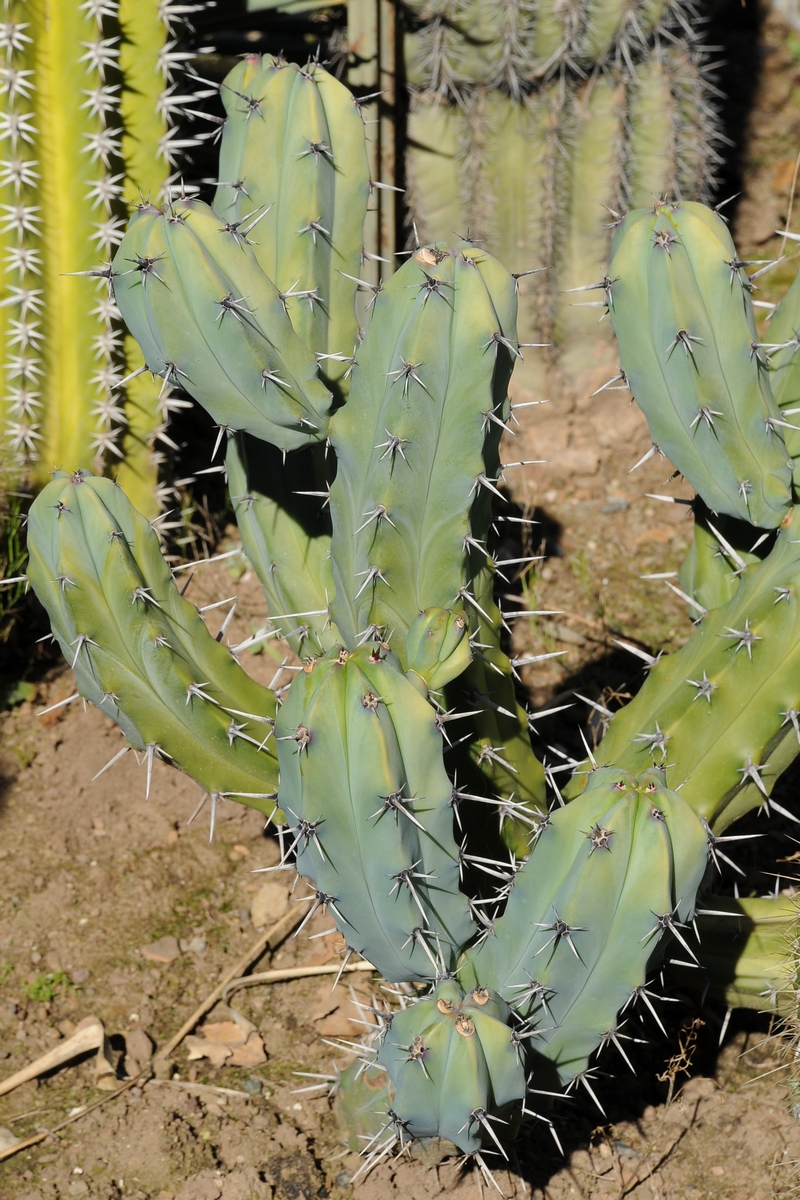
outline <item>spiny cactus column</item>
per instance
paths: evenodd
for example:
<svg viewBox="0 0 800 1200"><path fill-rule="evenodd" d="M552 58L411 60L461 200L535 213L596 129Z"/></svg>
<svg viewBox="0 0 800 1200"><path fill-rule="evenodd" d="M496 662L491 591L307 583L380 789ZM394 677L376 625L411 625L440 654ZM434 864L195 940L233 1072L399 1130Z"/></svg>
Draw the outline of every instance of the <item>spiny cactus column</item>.
<svg viewBox="0 0 800 1200"><path fill-rule="evenodd" d="M583 796L544 821L530 857L514 879L506 908L476 947L467 952L459 977L464 985L492 986L522 1018L524 1031L557 1067L563 1085L586 1070L591 1053L615 1036L618 1012L645 983L648 968L662 936L693 917L696 893L706 867L707 837L703 825L681 796L666 789L663 771L653 769L636 778L610 767L590 774Z"/></svg>
<svg viewBox="0 0 800 1200"><path fill-rule="evenodd" d="M529 5L483 0L465 4L455 0L408 0L407 6L418 19L418 27L406 35L405 50L409 83L460 100L469 84L489 83L515 97L538 81L562 72L586 73L586 68L623 61L631 65L654 40L675 41L673 30L681 28L681 9L658 0L630 5L609 3L558 5L547 2Z"/></svg>
<svg viewBox="0 0 800 1200"><path fill-rule="evenodd" d="M173 37L183 15L197 7L160 4L155 0L63 0L6 0L2 39L6 153L3 172L5 238L10 240L2 264L5 330L3 356L6 376L0 419L20 470L42 483L53 466L106 466L118 475L138 505L153 516L158 507L156 441L170 408L169 390L139 377L125 391L121 381L141 365L141 357L120 326L119 313L102 277L95 293L79 275L95 272L98 257L108 259L122 238L129 202L162 192L181 149L195 142L177 138L171 121L187 97L173 97L177 75L187 56Z"/></svg>
<svg viewBox="0 0 800 1200"><path fill-rule="evenodd" d="M280 800L295 835L298 870L314 882L319 903L327 905L349 947L377 965L387 980L422 980L454 969L459 951L473 932L466 897L458 890L459 858L453 834L452 787L442 762L442 739L432 709L404 675L396 658L365 646L351 654L340 648L312 664L296 678L281 709L276 730L281 773Z"/></svg>
<svg viewBox="0 0 800 1200"><path fill-rule="evenodd" d="M349 376L348 366L358 335L354 304L363 252L363 230L368 202L375 188L365 150L364 123L360 102L325 71L303 70L278 59L249 56L228 76L222 95L228 113L220 152L220 180L213 207L239 234L235 240L244 241L252 230L253 257L281 295L297 335L318 355L324 377L331 385ZM275 125L267 115L282 109L288 114L285 125ZM280 164L279 169L263 172L263 163Z"/></svg>
<svg viewBox="0 0 800 1200"><path fill-rule="evenodd" d="M569 46L597 44L594 37L558 36L550 51L564 64L564 73L548 83L549 70L517 72L518 91L499 90L489 65L481 60L482 46L464 38L478 12L470 10L452 27L433 16L430 24L406 38L407 55L415 53L406 163L410 205L419 235L425 242L468 230L513 271L547 270L520 277L520 341L555 344L563 370L569 375L597 366L598 351L612 361L614 352L609 325L599 325L603 300L579 289L603 279L607 265L612 214L665 194L705 199L716 167L717 124L703 61L692 45L639 42L631 59L631 45L619 43L600 69L570 70L581 62ZM455 37L477 61L466 75L447 63L447 36ZM521 365L516 381L531 388L543 385L543 355ZM414 50L420 40L430 39L429 57ZM601 9L572 7L579 20ZM514 57L503 58L504 86ZM522 8L502 6L522 19ZM546 9L537 18L547 23ZM538 21L533 8L527 19Z"/></svg>
<svg viewBox="0 0 800 1200"><path fill-rule="evenodd" d="M697 489L710 508L768 530L779 526L791 502L791 463L783 440L781 415L771 391L766 364L754 350L757 339L748 281L724 220L701 204L682 203L631 212L616 231L609 268L608 307L618 340L621 364L627 381L647 419L653 440Z"/></svg>
<svg viewBox="0 0 800 1200"><path fill-rule="evenodd" d="M798 509L792 506L792 464L783 435L788 423L769 386L773 376L791 391L790 375L780 373L781 354L788 367L790 346L778 342L775 371L769 371L758 344L748 278L721 216L695 203L675 203L629 213L615 233L606 299L619 342L622 373L647 417L654 441L699 492L695 544L680 574L692 593L699 628L679 653L653 662L647 681L632 703L615 715L596 753L596 762L640 771L651 760L664 762L670 781L717 833L751 807L775 805L769 796L773 783L800 750L799 697L793 664L798 644ZM580 792L580 776L568 786L568 796ZM791 323L792 295L781 319Z"/></svg>
<svg viewBox="0 0 800 1200"><path fill-rule="evenodd" d="M331 490L333 533L332 554L337 591L332 614L346 639L357 637L372 626L391 628L402 638L419 611L431 605L463 607L474 576L486 560L485 529L470 528L472 510L492 484L485 476L484 448L492 416L503 413L515 347L515 300L512 276L480 250L463 243L451 253L439 248L422 251L392 277L379 296L360 353L350 401L331 421L331 438L340 468ZM458 470L454 470L452 447L459 442Z"/></svg>
<svg viewBox="0 0 800 1200"><path fill-rule="evenodd" d="M766 344L761 348L767 360L771 388L783 422L780 426L789 454L794 464L793 477L796 488L798 483L798 472L797 461L800 456L800 276L797 276L771 317L766 327Z"/></svg>
<svg viewBox="0 0 800 1200"><path fill-rule="evenodd" d="M4 138L9 150L3 158L0 185L3 208L2 237L3 265L11 291L0 308L0 335L3 339L1 416L7 445L18 456L34 456L41 437L37 413L41 406L41 395L37 385L42 373L40 354L43 335L36 311L41 309L41 289L34 285L41 272L41 254L37 247L41 222L40 205L32 204L39 175L35 151L36 123L30 98L34 88L31 51L32 43L30 20L26 20L21 1L6 2L4 6L0 45L4 64L0 92Z"/></svg>
<svg viewBox="0 0 800 1200"><path fill-rule="evenodd" d="M48 610L55 635L75 674L81 692L121 726L130 744L148 754L148 783L154 757L184 766L213 796L229 795L272 816L276 811L275 700L273 694L249 678L223 646L209 634L197 609L180 595L152 528L114 482L84 473L58 473L31 510L29 580Z"/></svg>
<svg viewBox="0 0 800 1200"><path fill-rule="evenodd" d="M461 961L457 981L447 980L387 1022L376 1060L388 1073L388 1115L399 1143L415 1137L445 1136L467 1154L493 1142L501 1148L501 1129L513 1103L524 1099L529 1086L541 1090L582 1081L591 1090L586 1067L596 1049L612 1045L626 1058L618 1027L619 1010L638 998L665 934L676 934L693 915L695 895L706 866L708 846L705 828L680 797L664 788L663 773L654 769L636 780L625 772L601 769L592 776L583 797L543 822L530 857L502 892L509 897L502 915L492 920Z"/></svg>

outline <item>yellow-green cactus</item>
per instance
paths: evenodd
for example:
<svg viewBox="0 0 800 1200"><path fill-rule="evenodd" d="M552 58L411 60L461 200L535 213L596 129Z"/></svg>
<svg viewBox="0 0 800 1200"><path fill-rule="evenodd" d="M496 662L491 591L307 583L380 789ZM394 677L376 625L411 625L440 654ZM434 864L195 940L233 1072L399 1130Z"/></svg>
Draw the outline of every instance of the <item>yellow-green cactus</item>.
<svg viewBox="0 0 800 1200"><path fill-rule="evenodd" d="M109 260L123 236L128 210L143 195L159 198L169 186L179 153L171 120L176 111L170 102L184 54L175 40L185 6L147 0L5 0L0 50L5 149L2 175L3 253L0 265L2 365L0 416L3 437L14 456L13 469L41 486L55 467L104 469L117 476L137 506L152 517L159 509L157 442L170 408L170 391L148 376L122 382L143 365L140 350L124 330L100 262ZM96 274L95 288L80 276Z"/></svg>

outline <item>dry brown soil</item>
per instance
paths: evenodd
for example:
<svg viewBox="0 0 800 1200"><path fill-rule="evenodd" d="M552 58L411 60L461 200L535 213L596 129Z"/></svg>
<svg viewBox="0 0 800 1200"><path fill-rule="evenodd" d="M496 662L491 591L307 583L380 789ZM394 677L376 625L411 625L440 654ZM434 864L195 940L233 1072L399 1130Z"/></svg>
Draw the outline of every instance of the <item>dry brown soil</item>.
<svg viewBox="0 0 800 1200"><path fill-rule="evenodd" d="M257 936L252 917L265 878L275 883L265 914L270 924L305 890L285 874L252 874L278 859L278 848L257 814L228 802L220 808L210 845L208 806L186 826L203 793L186 776L156 762L150 800L144 800L145 770L130 753L99 779L92 778L123 743L116 726L78 701L40 719L34 712L72 693L69 672L58 670L40 684L36 703L24 702L1 721L3 908L0 925L0 1077L4 1078L57 1044L81 1018L94 1014L104 1022L120 1077L133 1073L142 1031L161 1046ZM6 1200L60 1200L69 1197L210 1200L413 1197L478 1194L479 1177L451 1162L435 1167L412 1159L383 1164L352 1188L359 1161L342 1147L327 1099L293 1091L309 1083L294 1071L327 1072L346 1060L322 1039L359 1036L359 1014L343 984L331 995L330 980L310 979L239 991L234 1005L259 1028L267 1063L243 1068L188 1061L185 1046L176 1051L173 1082L155 1080L113 1098L95 1089L93 1061L67 1066L0 1099L0 1124L20 1137L52 1127L74 1110L105 1096L107 1102L58 1134L0 1164L0 1195ZM759 1200L790 1193L800 1149L800 1127L787 1111L779 1042L769 1040L765 1018L735 1020L717 1057L720 1012L705 1008L691 1076L675 1075L676 1098L664 1105L668 1082L652 1082L656 1071L667 1074L675 1045L658 1039L636 1077L620 1075L621 1063L603 1063L616 1076L597 1085L607 1118L581 1098L554 1117L567 1157L562 1158L548 1134L535 1130L518 1145L521 1175L500 1171L496 1177L505 1195L570 1196ZM547 590L566 612L564 630L584 629L580 643L553 637L579 665L602 650L610 625L597 615L570 566L571 533ZM622 547L639 539L654 546L656 566L666 561L683 534L644 512L646 506L632 497L629 509L608 514L602 569L623 571ZM320 914L301 935L260 960L259 969L336 961L338 945ZM205 568L192 585L197 603L231 593L231 576L221 566ZM180 954L159 965L146 957L153 942L174 937ZM261 609L255 581L246 575L238 580L242 612ZM563 493L575 538L588 532L581 501ZM667 600L660 619L685 637L686 620ZM353 975L357 999L366 1003L380 982ZM254 673L267 680L278 664L263 656L250 660ZM622 621L612 627L639 639L641 631ZM231 1020L220 1004L206 1020ZM679 1019L689 1023L698 1013L682 1006Z"/></svg>

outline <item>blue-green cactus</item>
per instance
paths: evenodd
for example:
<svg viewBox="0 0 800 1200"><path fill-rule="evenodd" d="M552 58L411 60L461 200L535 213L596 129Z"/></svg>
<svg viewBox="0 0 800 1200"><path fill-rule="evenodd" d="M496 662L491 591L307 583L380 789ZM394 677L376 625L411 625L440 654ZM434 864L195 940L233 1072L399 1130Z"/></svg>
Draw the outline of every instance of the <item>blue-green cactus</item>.
<svg viewBox="0 0 800 1200"><path fill-rule="evenodd" d="M706 867L708 843L705 827L682 797L666 788L662 770L653 767L638 778L610 767L593 772L581 797L543 820L531 854L515 877L505 909L476 947L467 951L458 975L463 985L492 986L519 1016L525 1035L535 1038L535 1049L556 1066L563 1085L587 1069L591 1054L615 1035L618 1012L646 982L649 965L656 961L662 936L671 933L681 939L680 928L693 916L695 896Z"/></svg>
<svg viewBox="0 0 800 1200"><path fill-rule="evenodd" d="M29 525L29 579L49 613L55 635L75 672L81 692L120 725L132 746L147 751L149 765L155 756L185 767L210 794L235 796L271 816L276 812L277 759L274 737L275 695L252 680L205 627L196 607L180 595L151 525L134 508L117 484L84 472L58 472L31 510Z"/></svg>
<svg viewBox="0 0 800 1200"><path fill-rule="evenodd" d="M705 615L687 644L675 654L663 656L650 668L647 680L633 701L614 716L593 757L600 766L617 764L638 772L654 761L664 764L668 780L718 834L752 807L772 805L769 794L776 779L800 751L800 687L795 659L800 647L800 511L796 506L782 526L770 555L744 568L732 599ZM580 791L580 777L575 777L566 795Z"/></svg>
<svg viewBox="0 0 800 1200"><path fill-rule="evenodd" d="M335 264L358 261L368 182L359 109L345 88L320 68L249 58L228 77L218 210L195 201L139 210L120 245L111 283L151 369L185 386L217 419L244 546L263 585L273 624L298 653L293 682L277 696L249 678L176 587L152 529L111 482L60 471L31 508L31 577L84 694L120 723L131 745L184 767L212 794L235 797L288 824L281 867L294 862L348 945L403 989L403 1011L387 1013L369 1073L382 1123L364 1122L364 1097L353 1094L353 1118L379 1154L415 1138L442 1137L470 1155L502 1148L540 1092L588 1081L592 1055L610 1044L623 1052L619 1010L643 993L670 940L684 943L707 860L725 823L768 796L774 777L800 748L800 698L797 681L800 516L791 503L791 473L765 371L741 351L752 327L742 266L718 261L731 250L710 210L678 205L630 215L615 236L620 277L606 286L632 384L665 427L664 446L707 500L738 518L737 538L759 521L767 530L758 554L740 551L700 508L691 590L719 601L680 652L657 663L637 698L613 719L593 767L579 768L551 808L512 679L493 583L507 563L489 552L493 501L502 500L499 439L509 415L508 382L518 356L516 279L471 241L418 248L372 299L356 346L355 283L340 285ZM680 371L667 366L663 330L689 306L706 321L671 349L686 356ZM726 406L724 437L719 412L692 424L684 411L716 388ZM724 547L727 567L715 564L711 538ZM251 211L242 198L263 186Z"/></svg>
<svg viewBox="0 0 800 1200"><path fill-rule="evenodd" d="M791 504L791 464L782 434L781 413L772 395L766 363L754 349L758 340L747 278L723 218L704 206L690 203L658 204L653 211L635 210L627 215L615 233L607 280L608 308L619 343L621 365L627 382L647 419L653 440L696 488L709 508L766 529L777 528Z"/></svg>
<svg viewBox="0 0 800 1200"><path fill-rule="evenodd" d="M282 804L295 837L298 870L313 881L319 902L328 906L348 946L378 966L385 978L392 980L423 980L454 969L459 950L471 937L472 925L465 895L458 889L459 855L453 832L452 785L442 762L442 738L433 709L404 674L394 655L364 646L350 653L341 647L310 664L293 683L278 716L277 729Z"/></svg>
<svg viewBox="0 0 800 1200"><path fill-rule="evenodd" d="M401 1140L437 1136L446 1138L466 1153L477 1151L488 1141L500 1141L495 1122L509 1105L523 1100L526 1092L526 1074L517 1044L512 1041L511 1009L496 993L478 986L465 994L454 980L445 980L426 996L394 1017L385 1035L377 1059L386 1069L392 1084L392 1114Z"/></svg>
<svg viewBox="0 0 800 1200"><path fill-rule="evenodd" d="M293 330L282 295L260 266L248 237L252 225L227 222L200 201L180 201L163 210L147 204L138 209L114 261L115 295L121 312L140 342L149 369L169 382L180 383L200 401L223 429L246 431L287 451L325 438L331 395L319 378L315 356Z"/></svg>

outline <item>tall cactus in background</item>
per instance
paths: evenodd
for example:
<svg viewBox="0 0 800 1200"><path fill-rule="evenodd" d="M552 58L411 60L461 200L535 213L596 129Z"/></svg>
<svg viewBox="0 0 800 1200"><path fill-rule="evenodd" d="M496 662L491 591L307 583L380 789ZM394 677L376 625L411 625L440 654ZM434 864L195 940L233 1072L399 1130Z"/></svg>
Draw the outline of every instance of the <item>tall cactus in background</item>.
<svg viewBox="0 0 800 1200"><path fill-rule="evenodd" d="M187 55L176 38L184 17L203 6L155 0L4 0L4 21L0 29L2 63L1 124L4 152L0 178L2 225L0 429L12 457L11 469L41 485L55 465L109 468L141 509L153 516L159 507L157 443L172 405L169 386L141 374L129 379L143 364L134 341L125 335L104 269L96 270L98 255L108 261L122 238L129 209L142 195L159 199L172 182L181 154L198 140L181 136L171 121L187 100L179 85ZM94 271L99 284L93 296L79 275Z"/></svg>
<svg viewBox="0 0 800 1200"><path fill-rule="evenodd" d="M631 5L463 4L435 2L411 5L419 24L405 36L404 51L411 93L406 164L411 212L422 240L442 238L467 229L506 264L541 270L520 276L520 340L554 345L566 376L597 366L598 350L613 356L613 342L607 325L597 328L604 304L581 292L586 283L604 278L613 213L670 195L706 200L717 163L718 122L711 101L714 92L702 48L678 5L648 4ZM543 386L544 356L522 366L517 381L530 387Z"/></svg>
<svg viewBox="0 0 800 1200"><path fill-rule="evenodd" d="M116 254L110 276L117 302L155 377L176 379L212 413L228 443L228 469L245 545L264 586L273 623L301 655L291 685L274 692L251 681L235 659L240 649L208 634L160 555L153 529L112 482L81 471L59 472L31 507L29 575L84 695L118 723L149 766L161 756L191 773L209 793L250 804L287 829L281 866L295 864L353 952L365 956L387 980L418 985L365 1051L371 1083L342 1103L363 1129L367 1091L382 1119L367 1149L377 1158L415 1138L439 1135L484 1164L528 1116L550 1123L537 1098L561 1088L595 1092L592 1056L612 1048L625 1057L621 1012L653 997L653 977L675 941L686 951L698 890L725 826L748 809L777 807L769 792L775 776L800 750L800 686L794 664L800 641L799 521L778 408L753 348L750 284L719 216L694 203L631 212L614 235L614 271L604 290L619 336L624 368L660 438L709 506L761 525L773 543L679 653L658 663L641 693L613 721L595 760L580 764L551 809L499 638L504 615L493 600L492 501L502 497L498 441L512 410L506 390L518 355L516 280L506 267L470 240L420 247L380 286L343 270L360 257L372 180L357 99L318 65L250 56L226 80L236 96L223 127L221 157L241 171L220 183L215 209L193 199L139 207ZM351 346L357 289L371 296L360 338ZM458 719L464 775L447 727ZM469 700L465 711L449 707L454 694ZM703 425L725 427L712 441Z"/></svg>

